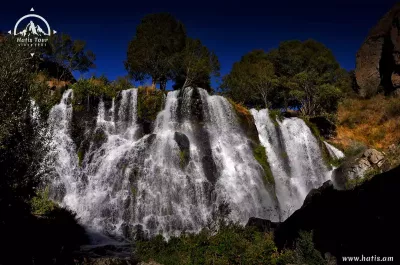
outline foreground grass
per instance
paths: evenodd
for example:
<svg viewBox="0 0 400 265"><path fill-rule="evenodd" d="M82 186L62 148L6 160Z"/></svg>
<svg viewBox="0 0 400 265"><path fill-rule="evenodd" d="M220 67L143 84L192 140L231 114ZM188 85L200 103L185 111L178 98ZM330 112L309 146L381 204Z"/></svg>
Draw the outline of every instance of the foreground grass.
<svg viewBox="0 0 400 265"><path fill-rule="evenodd" d="M326 264L320 253L315 249L312 240L312 233L302 232L294 250L286 249L280 252L275 245L272 234L260 232L254 228L231 224L221 224L218 232L212 232L206 228L197 234L184 234L179 237L173 237L167 242L161 235L151 239L137 242L135 255L142 261L148 262L153 261L165 265L178 265L189 264L198 265L202 264L206 265L217 264L223 265L234 264L256 264L260 265L273 264L281 265L286 264Z"/></svg>

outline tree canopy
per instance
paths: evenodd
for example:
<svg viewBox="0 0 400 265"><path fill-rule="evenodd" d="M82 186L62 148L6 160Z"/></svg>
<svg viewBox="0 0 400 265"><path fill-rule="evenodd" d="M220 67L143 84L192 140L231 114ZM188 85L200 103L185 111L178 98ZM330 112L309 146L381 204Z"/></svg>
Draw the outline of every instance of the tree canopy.
<svg viewBox="0 0 400 265"><path fill-rule="evenodd" d="M241 101L246 103L255 102L261 102L265 107L269 107L271 104L271 96L278 83L278 79L275 73L275 67L268 59L264 51L260 50L255 50L243 56L240 61L234 64L232 70L223 80L223 89L228 92L229 96L236 101Z"/></svg>
<svg viewBox="0 0 400 265"><path fill-rule="evenodd" d="M137 81L142 81L151 77L153 85L160 83L160 88L165 89L166 82L172 78L173 74L173 70L176 64L179 54L185 46L186 32L183 24L177 20L171 15L167 13L159 13L145 16L137 27L135 36L130 42L128 47L127 58L125 62L125 67L132 78Z"/></svg>
<svg viewBox="0 0 400 265"><path fill-rule="evenodd" d="M179 61L176 66L176 69L174 74L175 86L174 88L178 89L191 86L205 88L203 89L209 90L211 89L210 82L210 75L219 76L220 65L217 56L213 52L209 51L207 47L202 44L200 40L187 37L185 46L179 55Z"/></svg>
<svg viewBox="0 0 400 265"><path fill-rule="evenodd" d="M243 101L248 104L260 105L260 98L265 106L290 107L300 110L303 115L310 116L323 115L336 111L338 101L344 92L348 91L351 84L350 75L341 68L330 50L322 44L314 40L307 40L303 42L297 40L281 42L278 48L266 53L260 50L255 50L244 56L239 62L235 63L230 73L224 77L222 87L225 92L235 100Z"/></svg>

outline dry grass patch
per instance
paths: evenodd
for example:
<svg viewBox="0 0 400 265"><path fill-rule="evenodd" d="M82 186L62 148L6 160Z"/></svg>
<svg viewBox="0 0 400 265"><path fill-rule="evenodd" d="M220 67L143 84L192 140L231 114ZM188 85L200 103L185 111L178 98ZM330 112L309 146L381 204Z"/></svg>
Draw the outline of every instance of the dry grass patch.
<svg viewBox="0 0 400 265"><path fill-rule="evenodd" d="M354 142L359 142L378 149L385 149L391 145L400 143L400 98L386 97L382 95L378 95L370 99L347 99L339 105L338 114L337 136L331 141L347 150Z"/></svg>

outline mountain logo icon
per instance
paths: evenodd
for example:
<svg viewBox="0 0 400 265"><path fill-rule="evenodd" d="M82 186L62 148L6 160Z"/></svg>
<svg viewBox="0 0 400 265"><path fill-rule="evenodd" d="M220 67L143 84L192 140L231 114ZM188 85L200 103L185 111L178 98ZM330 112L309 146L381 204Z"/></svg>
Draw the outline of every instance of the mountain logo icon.
<svg viewBox="0 0 400 265"><path fill-rule="evenodd" d="M11 30L7 33L14 35L14 36L31 37L37 36L38 37L44 37L49 36L56 33L56 31L55 30L51 30L49 23L42 16L35 14L29 14L20 18L15 25L13 30ZM35 18L41 20L45 26L44 28L40 27L39 25L35 25L35 24L32 20L32 18ZM23 21L28 19L31 18L25 27L21 30L19 32L20 25ZM35 11L33 10L35 9L31 8L30 12ZM24 25L23 22L22 25Z"/></svg>
<svg viewBox="0 0 400 265"><path fill-rule="evenodd" d="M26 26L24 30L23 30L16 34L24 37L28 36L32 36L32 35L40 37L47 36L49 36L49 34L43 31L43 30L39 25L35 25L33 21L30 21L27 26Z"/></svg>

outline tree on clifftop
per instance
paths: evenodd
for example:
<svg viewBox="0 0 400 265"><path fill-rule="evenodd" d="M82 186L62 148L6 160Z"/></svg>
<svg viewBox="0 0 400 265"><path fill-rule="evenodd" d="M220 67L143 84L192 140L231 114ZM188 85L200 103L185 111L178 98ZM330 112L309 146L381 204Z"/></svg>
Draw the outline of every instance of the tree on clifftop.
<svg viewBox="0 0 400 265"><path fill-rule="evenodd" d="M175 82L174 88L178 89L187 87L191 86L203 88L207 90L211 90L210 85L210 75L219 76L220 65L217 57L214 53L209 51L207 47L203 46L200 40L189 38L187 38L185 47L180 53L179 57L179 61L177 65L174 78Z"/></svg>
<svg viewBox="0 0 400 265"><path fill-rule="evenodd" d="M268 60L264 51L260 50L255 50L242 57L240 61L234 64L232 70L228 75L224 77L222 87L225 92L235 101L241 101L247 103L261 102L266 107L270 107L272 98L271 96L278 83L278 79L276 75L274 65Z"/></svg>
<svg viewBox="0 0 400 265"><path fill-rule="evenodd" d="M286 101L289 101L291 106L300 109L303 115L312 116L328 114L336 111L338 101L342 95L343 91L347 90L348 82L343 80L348 78L348 76L339 65L331 51L321 43L314 40L308 40L303 42L295 40L291 41L282 42L279 47L268 54L269 59L274 63L277 74L281 80L282 90L287 92L285 93Z"/></svg>
<svg viewBox="0 0 400 265"><path fill-rule="evenodd" d="M142 81L151 77L153 86L157 83L160 83L160 88L164 90L166 86L166 82L172 78L173 74L173 70L176 64L179 54L185 46L186 34L185 29L182 23L178 21L171 15L167 13L159 13L145 16L137 27L135 36L130 42L128 47L127 58L125 62L125 66L132 78L137 81Z"/></svg>

